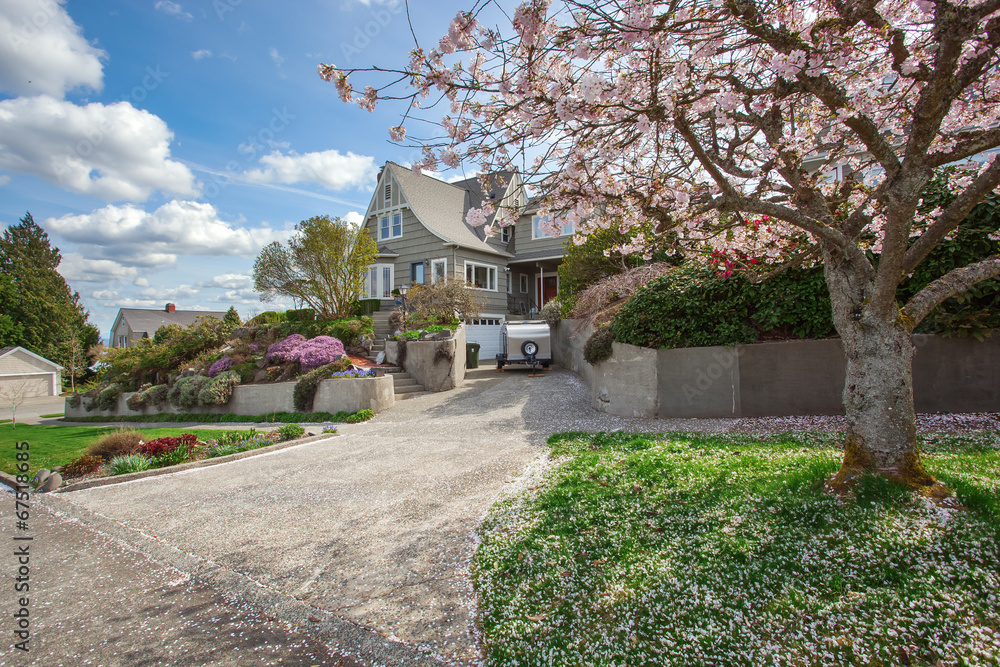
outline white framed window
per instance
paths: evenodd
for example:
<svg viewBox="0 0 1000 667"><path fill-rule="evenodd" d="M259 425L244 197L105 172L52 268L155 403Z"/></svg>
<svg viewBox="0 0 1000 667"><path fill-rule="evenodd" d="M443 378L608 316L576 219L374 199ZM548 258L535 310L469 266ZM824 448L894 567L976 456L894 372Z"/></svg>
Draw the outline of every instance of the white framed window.
<svg viewBox="0 0 1000 667"><path fill-rule="evenodd" d="M514 231L514 225L509 225L511 226L501 227L500 234L500 239L502 243L509 243L513 239Z"/></svg>
<svg viewBox="0 0 1000 667"><path fill-rule="evenodd" d="M391 238L398 238L402 236L401 212L395 212L395 213L384 215L379 218L379 240L387 240Z"/></svg>
<svg viewBox="0 0 1000 667"><path fill-rule="evenodd" d="M555 238L550 234L544 232L541 227L542 223L548 220L548 216L533 216L532 221L532 239L549 238ZM572 235L574 231L572 222L567 222L562 228L562 232L557 236L563 236Z"/></svg>
<svg viewBox="0 0 1000 667"><path fill-rule="evenodd" d="M445 281L447 278L447 259L443 258L431 260L431 284L436 283L439 281Z"/></svg>
<svg viewBox="0 0 1000 667"><path fill-rule="evenodd" d="M374 264L369 266L366 289L367 289L367 298L376 299L389 299L394 285L394 265L390 264Z"/></svg>
<svg viewBox="0 0 1000 667"><path fill-rule="evenodd" d="M524 274L520 274L520 292L523 294L528 292L528 276Z"/></svg>
<svg viewBox="0 0 1000 667"><path fill-rule="evenodd" d="M497 267L494 265L482 264L475 262L465 261L465 271L466 283L473 285L476 288L491 291L497 291Z"/></svg>

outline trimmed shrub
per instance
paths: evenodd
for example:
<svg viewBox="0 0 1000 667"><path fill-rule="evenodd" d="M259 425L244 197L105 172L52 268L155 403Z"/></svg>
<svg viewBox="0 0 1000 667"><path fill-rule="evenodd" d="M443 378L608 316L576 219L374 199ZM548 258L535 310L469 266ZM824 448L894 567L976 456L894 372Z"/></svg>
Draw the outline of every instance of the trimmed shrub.
<svg viewBox="0 0 1000 667"><path fill-rule="evenodd" d="M99 410L116 410L118 399L123 391L121 385L114 383L101 390L98 394L92 405Z"/></svg>
<svg viewBox="0 0 1000 667"><path fill-rule="evenodd" d="M324 324L322 328L323 334L331 336L343 342L344 345L355 345L360 343L364 334L374 334L374 325L371 317L361 317L356 319L338 320Z"/></svg>
<svg viewBox="0 0 1000 667"><path fill-rule="evenodd" d="M233 371L227 371L204 384L198 395L198 404L206 406L221 405L228 403L231 398L234 388L240 384L241 378L240 373Z"/></svg>
<svg viewBox="0 0 1000 667"><path fill-rule="evenodd" d="M245 325L249 327L259 326L263 324L271 324L283 322L285 318L283 313L278 313L274 311L265 311L251 318L245 322Z"/></svg>
<svg viewBox="0 0 1000 667"><path fill-rule="evenodd" d="M137 430L130 428L123 428L102 437L87 447L86 454L99 457L103 460L107 460L116 456L138 453L142 439L142 434Z"/></svg>
<svg viewBox="0 0 1000 667"><path fill-rule="evenodd" d="M614 337L609 327L605 326L601 326L596 328L585 344L583 351L583 355L585 360L592 365L596 364L611 358L613 351L613 347Z"/></svg>
<svg viewBox="0 0 1000 667"><path fill-rule="evenodd" d="M672 269L662 276L638 288L617 314L610 327L614 340L635 345L656 348L669 348L740 344L750 342L758 336L751 322L752 290L749 281L740 275L720 279L712 269L693 266L685 266Z"/></svg>
<svg viewBox="0 0 1000 667"><path fill-rule="evenodd" d="M362 299L354 302L351 307L351 315L356 317L365 316L371 316L373 312L378 312L380 309L380 299Z"/></svg>
<svg viewBox="0 0 1000 667"><path fill-rule="evenodd" d="M227 356L223 356L213 363L208 370L208 375L210 378L214 378L221 373L229 370L232 366L232 359Z"/></svg>
<svg viewBox="0 0 1000 667"><path fill-rule="evenodd" d="M147 383L142 385L130 396L126 399L126 403L129 409L135 411L141 411L145 406L143 395L147 390L151 388L151 384Z"/></svg>
<svg viewBox="0 0 1000 667"><path fill-rule="evenodd" d="M97 472L104 461L99 456L91 455L83 455L62 466L59 470L62 477L67 479L78 477Z"/></svg>
<svg viewBox="0 0 1000 667"><path fill-rule="evenodd" d="M291 424L286 424L280 427L277 432L280 436L282 441L288 441L299 437L303 435L305 431L301 425L293 423Z"/></svg>
<svg viewBox="0 0 1000 667"><path fill-rule="evenodd" d="M191 408L198 405L199 397L201 390L212 380L204 376L188 376L190 377L179 378L170 390L168 395L170 403L175 406L181 408Z"/></svg>
<svg viewBox="0 0 1000 667"><path fill-rule="evenodd" d="M149 469L151 465L150 459L143 455L139 454L130 454L113 457L108 464L108 468L111 475L119 475L133 472L137 472Z"/></svg>
<svg viewBox="0 0 1000 667"><path fill-rule="evenodd" d="M169 387L164 384L162 385L157 385L152 387L145 392L142 399L145 405L150 405L158 407L162 407L166 405L168 401Z"/></svg>

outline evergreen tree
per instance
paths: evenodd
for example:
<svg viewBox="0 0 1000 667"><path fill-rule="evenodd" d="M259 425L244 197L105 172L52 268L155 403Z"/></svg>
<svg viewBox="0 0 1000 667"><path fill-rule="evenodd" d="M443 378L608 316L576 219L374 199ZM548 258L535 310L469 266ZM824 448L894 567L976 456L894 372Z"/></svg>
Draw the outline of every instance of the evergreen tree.
<svg viewBox="0 0 1000 667"><path fill-rule="evenodd" d="M19 345L50 360L65 365L68 351L76 348L87 350L100 341L100 331L89 321L89 315L82 306L78 292L74 292L56 269L62 260L58 249L51 246L46 232L35 223L30 213L26 213L19 224L8 227L0 239L0 306L0 342L10 345ZM77 338L78 344L70 343L69 338Z"/></svg>

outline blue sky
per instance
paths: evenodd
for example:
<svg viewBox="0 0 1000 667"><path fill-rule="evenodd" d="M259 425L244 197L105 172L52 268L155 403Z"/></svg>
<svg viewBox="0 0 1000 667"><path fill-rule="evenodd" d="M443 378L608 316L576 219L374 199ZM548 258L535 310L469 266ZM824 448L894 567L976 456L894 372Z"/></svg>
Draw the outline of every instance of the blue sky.
<svg viewBox="0 0 1000 667"><path fill-rule="evenodd" d="M254 258L265 243L286 239L296 222L321 213L357 221L367 206L379 166L387 160L408 164L416 151L389 143L387 128L398 123L403 107L381 104L372 115L339 101L334 87L315 74L319 61L341 66L404 65L414 44L404 5L368 0L273 2L266 0L5 0L0 5L0 157L0 226L14 224L29 210L64 256L60 270L81 298L105 338L119 307L161 308L169 300L182 309L224 310L233 304L244 317L289 303L261 304L250 279ZM425 48L435 45L463 3L416 1L409 8L414 31Z"/></svg>

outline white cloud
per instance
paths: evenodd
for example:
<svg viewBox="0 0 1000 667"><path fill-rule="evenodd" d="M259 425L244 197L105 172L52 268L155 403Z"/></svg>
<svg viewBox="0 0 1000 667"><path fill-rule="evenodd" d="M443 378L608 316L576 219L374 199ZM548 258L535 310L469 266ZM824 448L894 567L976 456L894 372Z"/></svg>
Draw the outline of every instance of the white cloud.
<svg viewBox="0 0 1000 667"><path fill-rule="evenodd" d="M341 218L348 222L353 224L360 225L364 222L364 218L362 214L356 211L350 211Z"/></svg>
<svg viewBox="0 0 1000 667"><path fill-rule="evenodd" d="M238 289L227 291L216 297L208 298L207 301L213 303L218 303L230 305L261 305L260 294L250 289ZM291 307L289 303L287 307ZM268 309L272 308L269 305Z"/></svg>
<svg viewBox="0 0 1000 667"><path fill-rule="evenodd" d="M253 280L251 276L247 274L233 274L223 274L213 277L211 281L204 283L204 287L212 287L228 289L252 289L253 284Z"/></svg>
<svg viewBox="0 0 1000 667"><path fill-rule="evenodd" d="M281 67L286 60L279 54L278 50L274 47L269 47L269 54L276 67Z"/></svg>
<svg viewBox="0 0 1000 667"><path fill-rule="evenodd" d="M137 277L133 283L134 286L141 287L148 287L150 284L147 278L143 277Z"/></svg>
<svg viewBox="0 0 1000 667"><path fill-rule="evenodd" d="M212 57L213 54L211 50L207 49L200 49L192 52L192 56L194 60L200 60L206 58Z"/></svg>
<svg viewBox="0 0 1000 667"><path fill-rule="evenodd" d="M167 0L158 0L154 6L155 9L183 21L190 21L194 18L190 13L186 12L180 4Z"/></svg>
<svg viewBox="0 0 1000 667"><path fill-rule="evenodd" d="M112 260L87 258L75 253L63 253L61 262L57 268L60 274L71 284L76 281L87 282L105 282L113 280L122 280L134 277L137 273L137 269L133 267L128 267Z"/></svg>
<svg viewBox="0 0 1000 667"><path fill-rule="evenodd" d="M103 84L102 59L106 57L106 53L88 43L82 35L81 28L70 18L61 0L4 0L0 5L0 45L0 88L18 95L30 95L47 94L59 97L76 88L88 88L99 92Z"/></svg>
<svg viewBox="0 0 1000 667"><path fill-rule="evenodd" d="M177 300L180 298L189 298L197 296L200 292L198 288L188 285L178 285L180 286L169 288L162 288L150 287L139 292L140 296L160 301L167 300Z"/></svg>
<svg viewBox="0 0 1000 667"><path fill-rule="evenodd" d="M103 301L116 301L120 299L120 295L117 291L109 290L98 290L91 293L92 298Z"/></svg>
<svg viewBox="0 0 1000 667"><path fill-rule="evenodd" d="M134 108L128 101L106 105L95 103L79 106L47 96L3 100L0 104L0 134L4 139L0 146L0 168L35 175L68 190L113 201L145 201L155 190L187 196L199 195L199 188L189 167L171 159L169 144L173 137L165 122L156 115Z"/></svg>
<svg viewBox="0 0 1000 667"><path fill-rule="evenodd" d="M8 175L0 175L0 186L4 186L8 184L12 178Z"/></svg>
<svg viewBox="0 0 1000 667"><path fill-rule="evenodd" d="M342 155L337 149L303 154L292 152L286 155L277 150L259 159L264 168L249 171L242 174L247 181L261 183L281 183L286 184L312 182L332 190L341 190L349 188L366 189L373 187L377 173L374 157L358 155L351 152Z"/></svg>
<svg viewBox="0 0 1000 667"><path fill-rule="evenodd" d="M255 255L262 246L275 240L286 240L293 232L262 227L246 229L220 219L215 208L205 202L172 200L150 213L134 205L108 206L83 215L71 215L45 220L42 227L68 240L83 244L96 257L110 259L127 266L150 267L167 267L175 265L179 255L212 256Z"/></svg>

